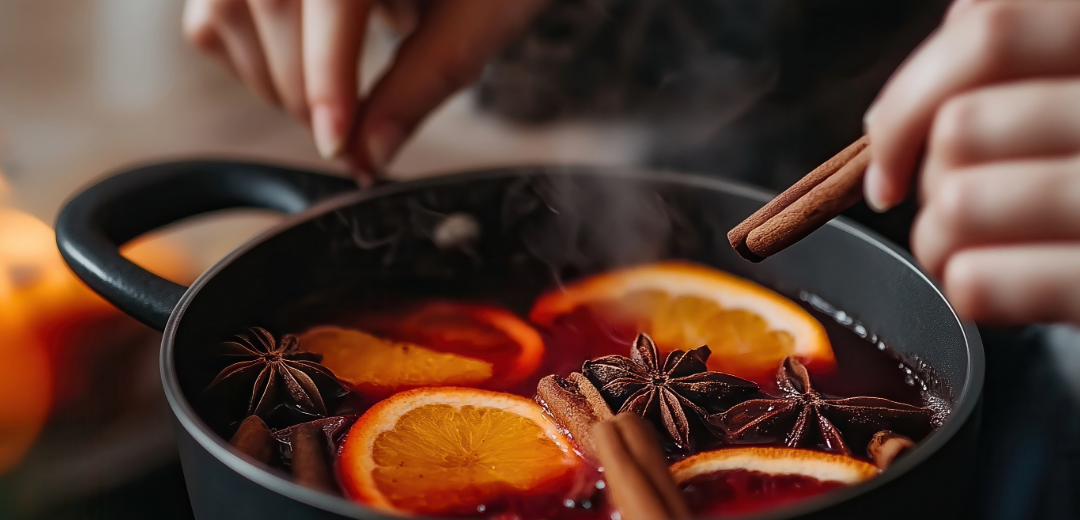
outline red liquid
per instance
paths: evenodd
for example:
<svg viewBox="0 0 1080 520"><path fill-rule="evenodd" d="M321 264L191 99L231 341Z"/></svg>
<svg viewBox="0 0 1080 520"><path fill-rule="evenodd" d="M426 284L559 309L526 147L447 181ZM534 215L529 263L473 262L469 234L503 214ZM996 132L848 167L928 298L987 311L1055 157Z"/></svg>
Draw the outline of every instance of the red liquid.
<svg viewBox="0 0 1080 520"><path fill-rule="evenodd" d="M919 406L924 405L923 395L917 384L907 382L904 367L891 352L879 349L827 315L806 307L826 327L837 362L836 370L822 370L808 365L816 389L831 396L871 395ZM545 351L537 371L509 391L532 399L540 379L551 374L566 376L581 369L584 361L608 355L628 356L631 343L639 332L634 324L606 322L588 309L579 309L558 319L550 329L539 329L545 344ZM704 516L739 514L766 509L843 487L842 483L818 481L812 478L792 475L776 476L741 470L725 473L720 479L710 480L711 476L700 477L682 487L693 513ZM610 517L611 507L605 503L605 493L593 489L583 490L580 483L570 496L537 495L533 496L508 496L479 507L476 513L463 515L472 518L532 520L541 518L601 519ZM318 321L303 319L308 325L332 323L347 327L363 328L388 335L397 335L389 331L376 331L379 327L371 322L372 312L339 305L332 306L332 312L320 304L320 310L309 308L298 314L319 317ZM721 447L721 441L708 435L699 423L695 452ZM408 302L401 305L384 304L376 314L392 313L409 307ZM366 405L348 412L363 413ZM673 460L686 454L671 452ZM498 338L491 336L490 343L499 344ZM762 390L776 391L766 383ZM397 339L416 341L422 339L401 337ZM587 485L595 485L594 479Z"/></svg>
<svg viewBox="0 0 1080 520"><path fill-rule="evenodd" d="M875 396L917 406L926 405L917 380L905 381L908 375L895 354L887 350L881 350L829 316L806 305L802 305L826 328L837 363L836 370L821 370L812 365L808 366L815 388L828 395L841 397L863 395ZM558 319L551 329L540 329L546 349L538 369L509 392L531 398L540 379L549 374L565 375L580 370L584 361L611 354L627 356L632 342L639 331L633 324L605 322L587 309L579 309ZM380 333L365 326L371 324L373 316L398 313L426 299L422 297L411 298L401 295L375 306L369 302L358 302L354 292L345 297L329 298L283 313L279 321L288 332L301 332L313 326L332 324ZM422 339L404 336L393 339L416 341ZM493 336L490 341L493 346L501 342ZM498 305L495 301L487 300L482 303ZM465 351L450 347L449 351ZM766 385L764 391L775 390Z"/></svg>
<svg viewBox="0 0 1080 520"><path fill-rule="evenodd" d="M825 326L837 361L836 371L812 365L807 366L817 390L832 396L875 396L917 406L924 406L921 389L905 381L906 373L895 356L890 351L883 351L826 315L808 307L807 310ZM552 374L567 375L572 372L581 370L582 363L586 360L613 354L628 356L631 344L639 330L632 324L606 322L587 309L580 308L569 314L559 318L551 329L542 331L547 349L544 360L536 376L528 379L522 388L517 389L521 395L531 396L537 382L543 375ZM775 383L763 380L762 390L768 393L776 393Z"/></svg>
<svg viewBox="0 0 1080 520"><path fill-rule="evenodd" d="M695 478L682 486L683 494L692 513L698 516L719 516L743 514L764 510L790 503L846 486L841 482L821 481L810 477L794 475L773 475L743 470L733 470L714 475L703 475Z"/></svg>
<svg viewBox="0 0 1080 520"><path fill-rule="evenodd" d="M544 339L546 350L540 366L534 376L527 379L513 391L528 398L534 396L539 379L551 374L566 376L573 372L581 371L584 361L610 355L629 356L632 343L638 333L637 329L627 324L604 323L588 310L580 309L558 319L551 330L539 330Z"/></svg>

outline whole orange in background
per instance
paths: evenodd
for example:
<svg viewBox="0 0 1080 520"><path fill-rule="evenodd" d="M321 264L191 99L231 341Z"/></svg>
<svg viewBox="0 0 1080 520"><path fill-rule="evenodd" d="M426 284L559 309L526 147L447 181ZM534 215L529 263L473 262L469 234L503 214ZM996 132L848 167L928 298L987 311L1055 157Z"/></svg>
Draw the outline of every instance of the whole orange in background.
<svg viewBox="0 0 1080 520"><path fill-rule="evenodd" d="M0 208L0 473L10 469L19 462L36 440L58 402L83 400L94 393L85 380L85 361L96 355L93 349L125 335L125 331L145 329L142 325L125 316L90 289L71 272L59 253L52 228L33 216L11 208ZM125 257L179 282L191 276L187 256L167 243L159 241L139 241L123 248ZM107 336L88 341L86 335L90 329Z"/></svg>
<svg viewBox="0 0 1080 520"><path fill-rule="evenodd" d="M60 257L55 253L50 254L47 242L52 236L51 228L31 216L12 210L0 209L0 474L18 464L37 438L47 419L53 395L53 382L48 353L37 332L32 316L41 287L61 285L57 269L64 266L49 262Z"/></svg>
<svg viewBox="0 0 1080 520"><path fill-rule="evenodd" d="M13 302L7 297L0 305L0 356L0 436L0 473L4 473L18 463L33 444L47 419L52 399L52 380L48 357L44 348L28 328L23 325L18 318L18 310L13 308Z"/></svg>

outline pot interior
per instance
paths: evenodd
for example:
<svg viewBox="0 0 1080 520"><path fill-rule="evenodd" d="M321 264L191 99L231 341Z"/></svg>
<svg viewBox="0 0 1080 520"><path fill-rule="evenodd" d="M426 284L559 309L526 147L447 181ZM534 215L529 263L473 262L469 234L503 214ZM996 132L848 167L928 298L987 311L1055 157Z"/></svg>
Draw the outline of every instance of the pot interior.
<svg viewBox="0 0 1080 520"><path fill-rule="evenodd" d="M689 259L754 280L794 299L813 297L834 307L838 320L882 341L912 365L934 367L925 377L955 415L918 450L933 451L935 437L948 435L958 409L965 420L973 391L973 366L981 366L980 348L934 285L901 254L840 219L782 253L757 265L741 260L729 246L725 233L769 198L761 192L722 181L680 175L581 168L518 168L452 176L382 188L329 202L241 248L197 282L173 317L171 351L167 339L165 369L167 392L183 394L182 402L198 403L204 389L224 364L210 355L208 347L250 326L263 326L276 335L287 332L291 309L330 294L376 303L405 294L492 299L524 316L537 295L564 281L618 267L666 259ZM205 416L199 428L221 431L226 427L214 418ZM909 466L926 457L913 452ZM192 413L186 403L181 413Z"/></svg>

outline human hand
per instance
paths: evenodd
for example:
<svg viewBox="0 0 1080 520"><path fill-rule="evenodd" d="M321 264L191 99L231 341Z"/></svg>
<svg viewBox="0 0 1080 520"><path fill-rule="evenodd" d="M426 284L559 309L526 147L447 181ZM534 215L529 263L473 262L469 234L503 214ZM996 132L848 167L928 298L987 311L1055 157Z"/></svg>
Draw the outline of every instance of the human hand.
<svg viewBox="0 0 1080 520"><path fill-rule="evenodd" d="M529 22L547 0L516 0L508 3L485 0L401 0L377 2L373 0L186 0L183 24L185 35L193 45L222 60L250 89L272 104L279 105L312 130L319 153L325 158L347 157L359 173L379 173L408 136L432 109L478 76L487 60ZM359 56L369 16L374 6L384 7L409 31L391 65L363 102L358 97Z"/></svg>
<svg viewBox="0 0 1080 520"><path fill-rule="evenodd" d="M873 157L864 185L867 203L882 211L904 200L925 145L919 185L922 206L912 233L912 251L925 268L941 280L947 296L961 315L978 321L1013 324L1054 321L1080 322L1080 1L1052 0L1036 2L958 0L942 27L921 46L890 81L866 116Z"/></svg>

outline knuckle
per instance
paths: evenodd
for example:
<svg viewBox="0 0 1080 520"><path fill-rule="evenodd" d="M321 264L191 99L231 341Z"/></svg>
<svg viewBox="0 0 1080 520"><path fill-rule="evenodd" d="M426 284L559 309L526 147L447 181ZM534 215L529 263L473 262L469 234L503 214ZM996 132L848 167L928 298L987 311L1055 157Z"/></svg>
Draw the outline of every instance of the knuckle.
<svg viewBox="0 0 1080 520"><path fill-rule="evenodd" d="M946 263L942 278L943 283L947 297L959 313L969 319L979 319L985 314L986 292L985 281L980 275L980 271L973 258L969 255L961 253L953 256Z"/></svg>
<svg viewBox="0 0 1080 520"><path fill-rule="evenodd" d="M1022 11L1018 9L1014 3L1006 2L985 2L975 6L970 13L966 27L967 31L967 41L973 46L974 56L985 70L994 70L999 68L1007 61L1010 43L1014 40L1013 36L1016 32Z"/></svg>
<svg viewBox="0 0 1080 520"><path fill-rule="evenodd" d="M936 262L936 258L933 254L933 247L934 239L933 230L928 227L934 225L927 211L921 211L916 217L909 238L910 247L913 255L929 270L933 270L932 264Z"/></svg>
<svg viewBox="0 0 1080 520"><path fill-rule="evenodd" d="M305 105L303 110L308 110L308 107L323 106L338 110L349 110L349 97L344 93L346 91L333 88L314 88L309 84L303 98L296 101L296 106Z"/></svg>
<svg viewBox="0 0 1080 520"><path fill-rule="evenodd" d="M972 200L975 196L974 188L964 178L949 174L940 180L937 188L928 202L935 220L934 224L945 234L951 237L957 237L963 235L967 226L969 213L972 206Z"/></svg>
<svg viewBox="0 0 1080 520"><path fill-rule="evenodd" d="M929 147L931 154L942 154L946 157L957 157L964 148L967 136L979 109L977 97L969 94L952 98L944 103L935 115L931 130Z"/></svg>

